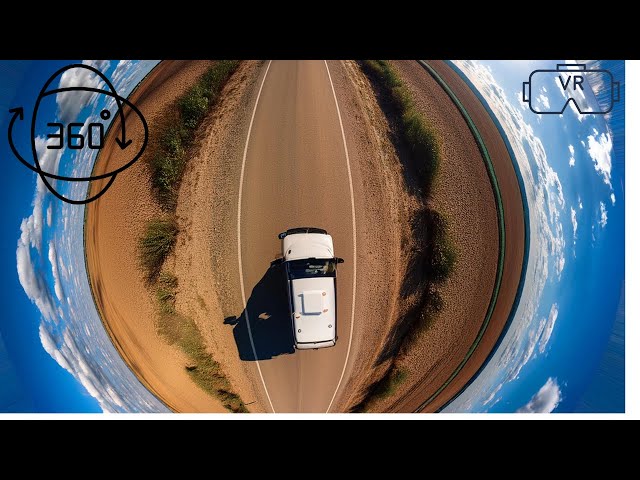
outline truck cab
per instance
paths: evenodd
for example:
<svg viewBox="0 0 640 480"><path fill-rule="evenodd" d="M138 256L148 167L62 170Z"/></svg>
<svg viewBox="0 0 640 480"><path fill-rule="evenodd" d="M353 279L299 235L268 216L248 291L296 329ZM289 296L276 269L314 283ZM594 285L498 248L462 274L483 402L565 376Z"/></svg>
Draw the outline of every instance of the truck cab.
<svg viewBox="0 0 640 480"><path fill-rule="evenodd" d="M287 280L289 305L295 349L317 349L335 346L337 340L337 323L336 280L337 264L343 263L344 259L335 257L332 237L325 230L312 227L302 227L287 230L278 236L282 241L282 259Z"/></svg>

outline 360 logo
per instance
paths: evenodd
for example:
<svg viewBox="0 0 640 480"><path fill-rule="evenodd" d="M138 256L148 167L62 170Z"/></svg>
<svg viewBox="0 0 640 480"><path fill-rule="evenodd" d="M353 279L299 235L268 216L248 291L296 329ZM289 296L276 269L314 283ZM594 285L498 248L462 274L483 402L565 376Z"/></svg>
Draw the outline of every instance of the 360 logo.
<svg viewBox="0 0 640 480"><path fill-rule="evenodd" d="M101 71L90 65L82 64L72 64L61 68L52 75L43 86L35 103L32 115L30 135L33 163L24 159L17 149L13 141L13 128L16 121L24 119L24 110L21 106L8 111L13 114L8 127L8 139L11 150L21 163L39 175L42 181L52 194L62 201L72 204L86 204L100 198L112 185L117 175L131 166L141 157L148 143L148 126L144 117L138 108L126 98L119 96L111 82ZM90 92L113 97L117 107L116 114L119 118L120 128L115 140L119 148L127 154L127 162L115 170L99 175L84 177L73 177L55 174L43 170L36 147L36 120L42 100L49 96L65 92ZM89 123L84 134L82 131L83 123L71 122L66 125L60 122L48 122L49 133L46 138L58 141L47 143L47 149L59 150L66 147L72 150L80 150L86 147L92 150L101 150L104 146L104 125L100 122ZM89 182L108 178L106 185L95 195L80 200L68 198L58 192L54 186L52 180L71 182ZM55 78L72 69L87 69L104 81L105 89L88 86L77 86L49 89ZM138 117L142 126L141 141L135 142L139 146L129 152L129 147L133 146L133 139L128 137L126 128L129 115L125 110L125 106ZM100 112L100 118L105 121L111 119L111 112L106 109Z"/></svg>

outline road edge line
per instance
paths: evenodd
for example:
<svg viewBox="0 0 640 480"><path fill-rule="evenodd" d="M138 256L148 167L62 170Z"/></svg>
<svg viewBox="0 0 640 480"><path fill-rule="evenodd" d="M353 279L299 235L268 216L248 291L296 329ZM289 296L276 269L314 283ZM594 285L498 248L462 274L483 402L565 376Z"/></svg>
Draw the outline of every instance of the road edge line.
<svg viewBox="0 0 640 480"><path fill-rule="evenodd" d="M340 111L334 86L327 61L324 60L334 99L338 116L345 153L349 183L351 203L352 225L353 247L353 271L352 294L351 321L348 346L344 364L339 381L325 413L329 413L343 380L348 362L352 344L355 315L356 287L356 279L357 253L355 204L354 197L352 177L349 155Z"/></svg>

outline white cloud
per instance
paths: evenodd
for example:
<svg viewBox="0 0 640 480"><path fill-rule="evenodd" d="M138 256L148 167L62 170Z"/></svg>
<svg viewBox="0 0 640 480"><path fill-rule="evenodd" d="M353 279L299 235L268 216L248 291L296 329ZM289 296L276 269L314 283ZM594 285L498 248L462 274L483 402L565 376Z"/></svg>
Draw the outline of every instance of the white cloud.
<svg viewBox="0 0 640 480"><path fill-rule="evenodd" d="M140 80L137 75L133 74L137 69L139 62L132 60L120 60L113 72L110 78L115 89L120 95L124 95L133 87L136 82ZM115 107L115 100L112 96L106 103L106 108L112 112Z"/></svg>
<svg viewBox="0 0 640 480"><path fill-rule="evenodd" d="M70 282L70 275L66 267L62 258L62 257L58 256L57 261L58 259L58 263L62 277L66 282ZM70 303L69 301L66 303Z"/></svg>
<svg viewBox="0 0 640 480"><path fill-rule="evenodd" d="M531 359L536 358L536 346L539 354L544 353L553 331L558 314L558 305L554 303L551 307L548 317L544 317L540 318L535 329L531 328L525 336L523 331L524 342L520 347L516 344L512 345L512 349L506 357L502 359L502 365L508 372L506 379L503 383L507 383L518 378L521 371L524 367Z"/></svg>
<svg viewBox="0 0 640 480"><path fill-rule="evenodd" d="M56 94L56 102L58 106L58 116L63 123L73 122L81 111L96 100L100 94L93 92L75 90L77 91L63 92ZM60 78L59 88L80 87L86 87L102 89L104 85L103 81L100 77L89 70L84 68L71 68L63 73ZM85 60L82 64L93 66L101 70L106 70L109 65L109 61L99 61Z"/></svg>
<svg viewBox="0 0 640 480"><path fill-rule="evenodd" d="M41 321L39 328L39 337L42 345L45 351L61 366L66 370L70 372L71 367L65 358L58 349L58 348L54 340L46 328L44 323Z"/></svg>
<svg viewBox="0 0 640 480"><path fill-rule="evenodd" d="M567 99L567 94L565 89L562 83L567 81L565 80L567 79L563 78L561 79L562 74L559 75L554 77L555 82L560 91L561 95L562 93L563 98Z"/></svg>
<svg viewBox="0 0 640 480"><path fill-rule="evenodd" d="M64 297L64 294L60 278L57 255L54 243L51 240L49 243L48 258L52 268L52 273L54 280L54 290L57 297L59 301L62 301Z"/></svg>
<svg viewBox="0 0 640 480"><path fill-rule="evenodd" d="M540 337L538 345L538 349L539 353L544 353L554 328L558 315L558 306L555 302L551 308L548 318L544 326L544 329Z"/></svg>
<svg viewBox="0 0 640 480"><path fill-rule="evenodd" d="M503 383L500 383L491 393L487 398L487 399L482 402L482 405L485 406L489 405L494 398L496 398L496 396L500 390L501 390L504 385Z"/></svg>
<svg viewBox="0 0 640 480"><path fill-rule="evenodd" d="M39 328L39 335L41 343L46 352L62 367L75 377L92 397L96 399L104 412L114 412L118 410L114 407L122 407L124 403L121 397L107 384L103 384L97 371L91 367L86 356L92 353L79 349L74 339L66 329L62 335L57 334L58 342L54 339L54 333L48 329L45 323L41 322Z"/></svg>
<svg viewBox="0 0 640 480"><path fill-rule="evenodd" d="M27 219L28 227L28 235L31 246L35 248L40 252L42 243L42 233L44 220L43 215L43 205L45 197L48 192L47 188L38 175L36 182L36 191L33 202L33 211L31 216ZM49 143L55 143L55 138L48 141L43 137L39 136L35 138L35 148L42 171L57 174L61 157L64 149L59 150L49 149L47 147ZM55 188L57 180L48 180Z"/></svg>
<svg viewBox="0 0 640 480"><path fill-rule="evenodd" d="M573 145L569 144L570 157L569 162L570 167L573 167L575 164L574 148Z"/></svg>
<svg viewBox="0 0 640 480"><path fill-rule="evenodd" d="M546 96L540 93L539 100L545 108L546 109L548 110L550 107L549 98Z"/></svg>
<svg viewBox="0 0 640 480"><path fill-rule="evenodd" d="M520 106L521 109L525 111L529 109L527 103L522 101L522 91L517 91L514 93L516 100L516 104Z"/></svg>
<svg viewBox="0 0 640 480"><path fill-rule="evenodd" d="M47 226L50 227L51 227L52 221L52 203L49 203L46 213L47 221Z"/></svg>
<svg viewBox="0 0 640 480"><path fill-rule="evenodd" d="M21 226L21 235L18 241L16 253L17 261L17 269L19 281L28 297L37 307L45 319L52 321L56 318L55 302L46 280L40 272L34 268L33 261L31 255L31 242L30 237L32 233L31 227L29 223L29 219L23 219Z"/></svg>
<svg viewBox="0 0 640 480"><path fill-rule="evenodd" d="M110 61L108 60L84 60L83 63L84 64L91 66L95 68L96 68L102 72L104 72L108 69L110 65Z"/></svg>
<svg viewBox="0 0 640 480"><path fill-rule="evenodd" d="M130 72L135 66L135 61L131 60L120 60L113 72L111 78L112 83L118 92L122 89L124 80L130 77Z"/></svg>
<svg viewBox="0 0 640 480"><path fill-rule="evenodd" d="M579 209L583 209L583 204L580 197L578 197L578 203Z"/></svg>
<svg viewBox="0 0 640 480"><path fill-rule="evenodd" d="M18 241L16 252L17 269L19 280L28 297L38 308L44 317L52 321L57 318L54 300L46 280L40 272L34 265L31 253L32 247L39 253L41 252L44 223L43 212L43 203L48 191L41 178L37 176L36 189L33 202L33 212L29 217L22 220L20 229L21 235ZM47 149L48 142L42 137L35 137L35 143L36 153L43 170L52 173L57 173L61 156L64 150ZM55 180L52 181L55 187Z"/></svg>
<svg viewBox="0 0 640 480"><path fill-rule="evenodd" d="M570 209L572 226L573 228L573 233L574 245L575 245L577 238L577 230L578 226L577 217L577 212L571 207Z"/></svg>
<svg viewBox="0 0 640 480"><path fill-rule="evenodd" d="M613 194L612 192L610 196L612 205L615 205L616 199L615 194L614 196L614 192Z"/></svg>
<svg viewBox="0 0 640 480"><path fill-rule="evenodd" d="M581 140L581 142L582 146L586 148L586 144L585 144L584 140Z"/></svg>
<svg viewBox="0 0 640 480"><path fill-rule="evenodd" d="M612 165L611 154L613 145L612 138L609 132L603 133L598 136L598 131L593 128L594 134L588 136L588 152L594 163L595 170L603 177L604 183L611 187L611 175Z"/></svg>
<svg viewBox="0 0 640 480"><path fill-rule="evenodd" d="M608 217L607 211L603 202L600 202L600 221L598 222L603 229L606 226Z"/></svg>
<svg viewBox="0 0 640 480"><path fill-rule="evenodd" d="M557 407L562 400L560 389L556 379L550 377L545 383L526 405L517 410L517 413L550 413L557 408Z"/></svg>
<svg viewBox="0 0 640 480"><path fill-rule="evenodd" d="M597 95L605 88L606 84L604 75L600 75L596 74L589 77L589 83L595 95ZM602 68L600 61L589 60L582 63L588 63L589 65L588 69L593 70Z"/></svg>

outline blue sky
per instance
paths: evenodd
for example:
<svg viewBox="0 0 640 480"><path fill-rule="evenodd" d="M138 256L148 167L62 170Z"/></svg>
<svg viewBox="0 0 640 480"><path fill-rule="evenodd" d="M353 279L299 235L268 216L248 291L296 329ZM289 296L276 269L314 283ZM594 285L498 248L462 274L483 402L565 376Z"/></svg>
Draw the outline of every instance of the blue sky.
<svg viewBox="0 0 640 480"><path fill-rule="evenodd" d="M562 117L533 115L520 100L521 83L534 68L555 66L555 62L458 62L459 67L482 94L510 140L526 190L531 238L529 259L523 296L504 340L487 366L470 387L448 407L446 411L562 411L619 409L622 389L607 388L615 378L619 385L624 358L624 308L618 315L624 269L624 103L617 104L611 116L580 116L569 110ZM53 200L36 175L19 164L3 140L0 149L5 168L2 193L1 284L6 307L0 323L0 411L75 412L126 411L166 411L163 405L138 382L114 349L95 310L85 272L82 239L83 208ZM0 113L0 130L6 132L10 107L25 106L25 121L13 134L20 151L29 158L30 141L23 126L29 125L34 101L47 78L61 66L80 61L45 61L37 62L0 62ZM82 123L96 118L101 109L115 107L106 96L50 97L38 114L39 124L55 118L75 119ZM37 144L45 169L68 175L88 175L95 153L85 149L76 154L48 150L41 131ZM157 62L114 61L90 62L109 76L124 97ZM534 102L561 100L562 92L552 83L534 94ZM56 80L53 85L84 85L98 80L75 73ZM74 198L83 198L86 186L80 183L58 184L60 191ZM624 65L618 61L604 64L620 80L624 80ZM602 95L604 86L593 85ZM618 328L611 333L616 317Z"/></svg>
<svg viewBox="0 0 640 480"><path fill-rule="evenodd" d="M607 346L620 301L624 273L624 96L611 115L580 115L571 107L561 115L535 115L522 100L522 84L534 69L551 68L564 61L544 62L456 62L467 78L480 91L502 127L513 149L525 188L529 212L530 248L523 293L510 327L492 359L470 387L448 407L447 411L511 412L515 411L566 412L574 411L593 380ZM553 77L530 96L537 104L565 102L565 94ZM590 403L602 411L619 410L621 391L600 390ZM624 63L610 62L605 65L611 69L618 80L624 81ZM603 375L616 376L624 367L623 362L609 362L609 372ZM603 96L606 86L597 84L592 86ZM596 103L596 98L587 94L586 100ZM590 63L590 69L600 64Z"/></svg>
<svg viewBox="0 0 640 480"><path fill-rule="evenodd" d="M26 295L19 282L16 270L16 241L20 234L20 221L31 214L33 209L31 205L36 176L21 165L11 154L7 144L3 141L0 150L4 164L5 183L3 181L1 218L4 234L0 236L2 273L0 280L6 305L0 330L7 360L11 365L16 375L2 378L3 385L12 385L13 391L19 392L23 403L13 405L12 410L20 411L22 407L33 406L34 411L47 412L76 412L80 411L95 412L101 411L95 401L70 374L63 370L43 349L38 335L39 313ZM7 109L22 105L31 109L47 71L51 73L68 62L0 62L0 111L8 113L1 115L0 129L5 133L10 117ZM10 406L0 404L0 411Z"/></svg>

